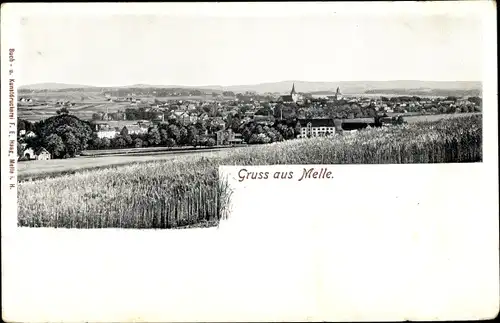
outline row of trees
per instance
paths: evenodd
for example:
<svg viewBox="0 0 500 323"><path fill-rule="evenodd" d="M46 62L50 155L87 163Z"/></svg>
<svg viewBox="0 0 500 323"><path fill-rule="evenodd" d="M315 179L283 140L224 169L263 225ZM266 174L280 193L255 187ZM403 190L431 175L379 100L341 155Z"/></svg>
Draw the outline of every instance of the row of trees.
<svg viewBox="0 0 500 323"><path fill-rule="evenodd" d="M95 132L89 143L89 149L133 148L164 146L168 147L181 146L214 146L216 143L214 136L214 129L206 128L202 123L186 126L174 122L172 123L163 123L158 125L158 127L150 127L147 133L141 134L129 134L127 127L122 128L121 133L112 139L106 138L99 138Z"/></svg>
<svg viewBox="0 0 500 323"><path fill-rule="evenodd" d="M37 136L24 138L20 142L25 142L27 146L36 150L42 147L46 148L51 154L53 158L70 158L87 149L106 149L134 147L147 147L164 146L168 147L181 146L214 146L216 142L216 133L223 131L223 137L228 138L229 131L242 134L243 141L252 144L259 144L280 141L295 138L300 131L300 127L296 119L290 119L278 122L271 126L258 124L254 122L242 124L238 116L232 117L225 130L222 125L217 125L201 122L185 126L174 121L162 123L155 127L150 127L145 134L130 133L125 126L117 136L111 139L107 138L99 138L96 132L93 132L90 123L68 114L62 114L34 123L24 120L18 120L18 130L33 131Z"/></svg>
<svg viewBox="0 0 500 323"><path fill-rule="evenodd" d="M296 138L299 133L300 135L300 125L295 118L290 118L286 120L276 122L271 126L263 125L253 122L241 125L238 130L242 135L243 139L250 144L263 144L292 139Z"/></svg>

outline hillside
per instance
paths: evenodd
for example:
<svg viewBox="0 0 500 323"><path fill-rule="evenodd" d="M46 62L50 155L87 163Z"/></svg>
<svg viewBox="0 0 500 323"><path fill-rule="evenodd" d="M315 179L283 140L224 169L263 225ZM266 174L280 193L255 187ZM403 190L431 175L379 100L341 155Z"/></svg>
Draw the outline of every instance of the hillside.
<svg viewBox="0 0 500 323"><path fill-rule="evenodd" d="M94 86L85 85L77 84L54 83L35 83L37 84L23 85L18 87L18 89L40 90L46 90L44 89L50 90L71 89L92 88L94 88Z"/></svg>

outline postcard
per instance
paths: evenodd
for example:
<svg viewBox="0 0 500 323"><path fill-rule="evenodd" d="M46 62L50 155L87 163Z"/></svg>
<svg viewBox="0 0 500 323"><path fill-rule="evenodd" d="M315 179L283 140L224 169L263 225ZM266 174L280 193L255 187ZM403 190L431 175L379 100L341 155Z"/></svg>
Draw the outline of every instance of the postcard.
<svg viewBox="0 0 500 323"><path fill-rule="evenodd" d="M496 14L494 1L456 1L452 2L300 3L52 3L6 4L1 7L2 81L2 316L7 322L230 322L459 320L495 318L499 312L498 160Z"/></svg>

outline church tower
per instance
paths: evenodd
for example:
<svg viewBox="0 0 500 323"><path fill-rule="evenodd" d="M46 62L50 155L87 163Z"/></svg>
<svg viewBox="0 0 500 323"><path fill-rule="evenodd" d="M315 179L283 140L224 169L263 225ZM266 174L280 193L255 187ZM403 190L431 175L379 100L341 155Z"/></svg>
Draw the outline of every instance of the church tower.
<svg viewBox="0 0 500 323"><path fill-rule="evenodd" d="M296 103L299 99L299 95L300 94L296 93L294 84L293 82L291 93L290 92L293 101Z"/></svg>
<svg viewBox="0 0 500 323"><path fill-rule="evenodd" d="M340 93L340 89L341 88L337 87L335 96L336 100L341 100L342 98L341 91Z"/></svg>

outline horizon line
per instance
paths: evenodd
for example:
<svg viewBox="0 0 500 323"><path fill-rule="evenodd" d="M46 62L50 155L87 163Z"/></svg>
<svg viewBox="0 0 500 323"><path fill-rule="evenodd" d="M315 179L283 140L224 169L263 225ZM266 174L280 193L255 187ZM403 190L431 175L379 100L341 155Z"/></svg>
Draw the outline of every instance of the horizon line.
<svg viewBox="0 0 500 323"><path fill-rule="evenodd" d="M122 85L93 85L77 83L53 82L40 82L16 85L22 87L45 84L75 85L79 86L101 88L125 87L142 86L149 86L154 87L158 86L167 87L190 87L194 88L199 87L222 87L247 86L253 86L272 83L302 82L307 83L341 83L364 82L406 82L408 81L421 82L475 82L482 83L482 80L434 80L412 79L403 79L381 80L363 80L334 81L316 81L294 80L269 81L265 81L258 83L234 84L224 84L226 85L218 84L190 85L182 84L162 84L142 83L138 83Z"/></svg>

